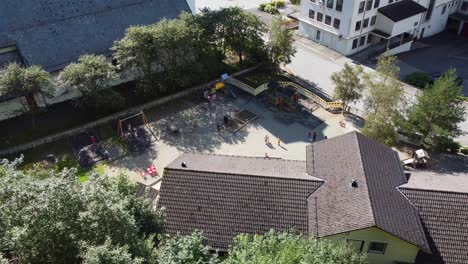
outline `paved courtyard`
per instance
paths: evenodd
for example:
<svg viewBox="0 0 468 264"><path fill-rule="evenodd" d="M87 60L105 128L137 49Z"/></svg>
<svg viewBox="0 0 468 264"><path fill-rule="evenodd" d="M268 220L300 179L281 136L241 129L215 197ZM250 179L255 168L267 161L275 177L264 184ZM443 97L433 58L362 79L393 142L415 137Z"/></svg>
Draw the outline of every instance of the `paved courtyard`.
<svg viewBox="0 0 468 264"><path fill-rule="evenodd" d="M289 113L279 112L258 99L251 96L241 96L234 100L222 97L217 99L211 106L206 102L193 103L193 97L176 102L172 105L178 109L167 116L159 116L159 110L146 113L153 128L159 136L159 141L155 142L149 151L139 156L127 156L108 165L106 171L112 175L122 172L127 174L136 181L145 181L139 173L151 164L155 165L160 173L162 169L179 155L188 152L264 157L266 152L269 157L297 160L305 160L305 148L309 143L308 133L311 129L317 133L317 140L323 140L325 135L330 138L353 130L357 128L352 120L346 121L346 127L340 126L339 122L343 119L343 115L330 113L320 108L313 111L313 116L309 113ZM234 134L225 130L218 134L215 121L220 121L226 113L234 113L236 109L241 110L246 109L258 115L257 119ZM181 129L180 135L174 134L167 128L171 124ZM270 138L271 146L266 145L264 139L266 135ZM316 126L318 118L325 122ZM277 138L281 138L281 146L277 144ZM152 179L148 179L146 183L150 183Z"/></svg>

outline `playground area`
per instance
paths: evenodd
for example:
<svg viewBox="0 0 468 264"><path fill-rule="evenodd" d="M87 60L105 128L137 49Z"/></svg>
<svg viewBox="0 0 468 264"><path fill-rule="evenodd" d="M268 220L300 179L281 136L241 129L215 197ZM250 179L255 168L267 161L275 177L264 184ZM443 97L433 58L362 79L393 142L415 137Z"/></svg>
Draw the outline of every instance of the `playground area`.
<svg viewBox="0 0 468 264"><path fill-rule="evenodd" d="M232 88L235 94L235 98L230 92L217 92L215 98L207 98L205 92L197 99L193 97L186 98L146 111L149 126L158 136L158 142L150 146L149 151L137 156L127 156L108 164L105 171L111 175L116 175L122 172L130 176L133 180L157 187L159 183L158 177L143 177L145 169L153 164L159 172L176 157L183 153L191 152L230 155L255 156L300 160L305 160L305 148L313 139L311 135L315 134L315 140L324 140L356 129L358 123L353 120L343 121L343 116L330 113L302 95L298 96L294 111L279 109L269 98L273 93L265 93L255 96L236 88Z"/></svg>
<svg viewBox="0 0 468 264"><path fill-rule="evenodd" d="M138 112L128 115L93 128L84 130L65 139L32 149L24 154L28 159L28 164L49 160L56 160L65 155L73 157L77 164L86 171L92 169L98 164L109 175L125 174L134 180L149 185L156 184L165 166L182 153L192 152L231 155L254 156L300 160L305 160L305 146L313 142L336 136L361 127L360 120L347 117L328 111L322 105L330 106L333 102L315 98L313 93L285 77L269 81L255 88L228 76L222 76L219 82L184 97Z"/></svg>

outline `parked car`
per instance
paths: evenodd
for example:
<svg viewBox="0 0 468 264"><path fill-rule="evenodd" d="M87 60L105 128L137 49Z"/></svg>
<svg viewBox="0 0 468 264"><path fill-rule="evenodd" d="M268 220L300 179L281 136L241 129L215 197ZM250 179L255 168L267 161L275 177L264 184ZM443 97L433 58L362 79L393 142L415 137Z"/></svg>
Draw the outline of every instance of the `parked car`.
<svg viewBox="0 0 468 264"><path fill-rule="evenodd" d="M443 73L439 72L434 72L429 75L430 79L430 84L432 84L438 79L442 76ZM463 79L461 77L457 77L456 80L457 85L462 86L463 84Z"/></svg>

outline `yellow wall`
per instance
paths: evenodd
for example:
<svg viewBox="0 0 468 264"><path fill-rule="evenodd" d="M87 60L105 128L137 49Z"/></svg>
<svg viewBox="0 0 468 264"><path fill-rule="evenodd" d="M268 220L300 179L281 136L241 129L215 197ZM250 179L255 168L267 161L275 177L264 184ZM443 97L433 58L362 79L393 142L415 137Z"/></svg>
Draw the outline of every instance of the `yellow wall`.
<svg viewBox="0 0 468 264"><path fill-rule="evenodd" d="M415 258L419 250L416 246L413 245L375 227L368 228L359 230L335 235L326 237L327 239L338 240L346 240L350 239L355 240L363 240L364 244L362 252L367 254L369 263L372 264L393 264L397 261L410 263L414 263ZM367 253L370 242L379 242L388 243L384 254L371 253Z"/></svg>

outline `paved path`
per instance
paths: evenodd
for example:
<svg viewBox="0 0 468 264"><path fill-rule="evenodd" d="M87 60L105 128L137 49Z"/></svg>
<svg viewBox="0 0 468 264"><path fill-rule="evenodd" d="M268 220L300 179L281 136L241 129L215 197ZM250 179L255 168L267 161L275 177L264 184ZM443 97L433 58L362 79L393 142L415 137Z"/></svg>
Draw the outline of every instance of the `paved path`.
<svg viewBox="0 0 468 264"><path fill-rule="evenodd" d="M297 39L294 44L297 49L297 53L290 64L284 67L284 69L306 80L331 95L333 94L334 87L330 78L333 73L341 70L345 63L353 64L352 60L335 52L312 41L300 37L296 37ZM416 94L420 92L419 90L409 85L403 84L406 96L410 102L414 102ZM466 121L460 124L463 131L468 132L468 103L466 104ZM362 99L354 104L350 105L364 112L364 103ZM468 135L463 135L457 139L464 145L468 145ZM364 70L368 72L375 71L371 68L364 66Z"/></svg>

